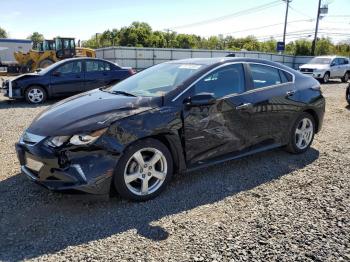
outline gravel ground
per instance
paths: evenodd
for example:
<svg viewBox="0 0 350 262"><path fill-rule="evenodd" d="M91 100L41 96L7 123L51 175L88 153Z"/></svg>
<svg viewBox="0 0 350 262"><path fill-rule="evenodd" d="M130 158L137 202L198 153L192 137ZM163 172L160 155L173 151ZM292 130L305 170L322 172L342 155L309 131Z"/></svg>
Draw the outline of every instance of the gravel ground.
<svg viewBox="0 0 350 262"><path fill-rule="evenodd" d="M303 155L291 155L279 149L214 166L176 177L167 190L157 199L144 203L131 203L115 197L108 199L89 196L53 193L32 183L19 173L19 167L14 148L14 144L33 117L49 105L30 106L20 101L10 102L0 94L0 195L0 260L9 261L17 260L86 261L114 260L119 261L350 261L350 110L345 101L345 84L334 82L322 87L327 101L326 115L323 130L316 137L312 148Z"/></svg>

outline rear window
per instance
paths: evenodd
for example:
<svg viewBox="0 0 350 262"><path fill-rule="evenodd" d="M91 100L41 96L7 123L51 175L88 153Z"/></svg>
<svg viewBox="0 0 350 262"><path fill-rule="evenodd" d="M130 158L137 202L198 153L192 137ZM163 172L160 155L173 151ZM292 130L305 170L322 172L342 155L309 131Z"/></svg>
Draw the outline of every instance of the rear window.
<svg viewBox="0 0 350 262"><path fill-rule="evenodd" d="M254 89L261 88L274 85L281 84L282 82L279 71L281 71L276 68L258 64L250 64L251 73L254 86Z"/></svg>
<svg viewBox="0 0 350 262"><path fill-rule="evenodd" d="M86 71L88 72L105 71L109 71L111 70L111 66L110 63L105 62L101 61L94 61L90 60L92 61L86 61Z"/></svg>
<svg viewBox="0 0 350 262"><path fill-rule="evenodd" d="M289 73L285 71L281 70L279 70L279 71L281 78L282 83L291 82L293 81L293 76Z"/></svg>

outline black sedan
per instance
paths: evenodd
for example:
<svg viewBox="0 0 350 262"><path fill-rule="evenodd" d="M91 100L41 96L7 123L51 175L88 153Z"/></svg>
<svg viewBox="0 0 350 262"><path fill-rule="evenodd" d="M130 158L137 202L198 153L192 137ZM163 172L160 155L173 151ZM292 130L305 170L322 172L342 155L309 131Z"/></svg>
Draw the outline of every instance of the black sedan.
<svg viewBox="0 0 350 262"><path fill-rule="evenodd" d="M47 98L59 96L66 96L85 91L116 83L126 78L135 73L133 69L129 68L123 68L106 60L90 58L73 58L60 61L38 72L21 75L11 80L7 80L3 84L1 91L9 98L25 98L27 102L35 104L44 102Z"/></svg>
<svg viewBox="0 0 350 262"><path fill-rule="evenodd" d="M298 154L308 150L316 133L321 130L325 109L325 101L322 95L318 81L280 64L263 60L243 58L213 58L211 59L191 59L168 62L151 67L113 86L95 90L72 97L60 102L37 116L16 145L22 172L32 180L52 190L64 190L73 189L96 194L106 194L113 188L123 197L138 201L148 200L156 196L166 187L174 173L180 173L185 170L194 169L278 147L284 147L290 152Z"/></svg>

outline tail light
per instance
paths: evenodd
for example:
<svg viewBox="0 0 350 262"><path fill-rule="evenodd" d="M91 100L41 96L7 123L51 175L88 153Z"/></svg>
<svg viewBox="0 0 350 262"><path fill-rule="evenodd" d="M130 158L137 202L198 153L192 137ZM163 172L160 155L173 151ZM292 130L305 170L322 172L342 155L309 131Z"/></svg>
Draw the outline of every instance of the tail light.
<svg viewBox="0 0 350 262"><path fill-rule="evenodd" d="M132 68L128 69L128 70L130 74L131 75L132 75L136 74L136 70L135 70Z"/></svg>

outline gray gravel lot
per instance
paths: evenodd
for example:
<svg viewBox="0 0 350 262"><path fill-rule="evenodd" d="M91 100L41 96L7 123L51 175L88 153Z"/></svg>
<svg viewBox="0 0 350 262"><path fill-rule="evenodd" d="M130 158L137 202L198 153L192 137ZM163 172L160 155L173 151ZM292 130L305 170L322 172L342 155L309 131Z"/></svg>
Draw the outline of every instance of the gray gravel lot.
<svg viewBox="0 0 350 262"><path fill-rule="evenodd" d="M0 94L0 260L9 261L17 260L88 261L112 260L119 261L350 261L350 110L345 101L345 84L334 82L322 86L327 102L326 114L323 130L316 137L312 148L303 155L291 155L280 149L210 167L176 177L168 188L160 197L145 203L132 203L116 198L96 198L86 195L76 195L53 193L32 183L19 173L19 167L14 148L14 144L35 115L54 102L39 106L30 106L21 101L9 101Z"/></svg>

